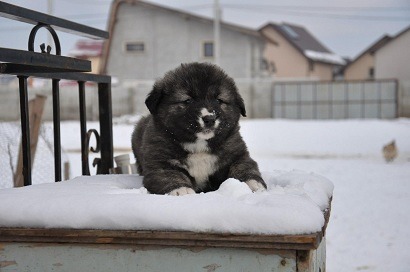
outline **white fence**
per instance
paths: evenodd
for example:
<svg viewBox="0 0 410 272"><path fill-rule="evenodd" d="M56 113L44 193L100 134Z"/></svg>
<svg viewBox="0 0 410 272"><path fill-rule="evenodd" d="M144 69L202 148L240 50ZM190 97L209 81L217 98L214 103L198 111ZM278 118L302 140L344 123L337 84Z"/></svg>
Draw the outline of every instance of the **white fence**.
<svg viewBox="0 0 410 272"><path fill-rule="evenodd" d="M281 83L274 83L272 91L272 118L278 118L303 119L336 119L359 118L377 118L382 119L398 117L398 83L394 80L377 80L375 81L351 81L329 82L303 82Z"/></svg>

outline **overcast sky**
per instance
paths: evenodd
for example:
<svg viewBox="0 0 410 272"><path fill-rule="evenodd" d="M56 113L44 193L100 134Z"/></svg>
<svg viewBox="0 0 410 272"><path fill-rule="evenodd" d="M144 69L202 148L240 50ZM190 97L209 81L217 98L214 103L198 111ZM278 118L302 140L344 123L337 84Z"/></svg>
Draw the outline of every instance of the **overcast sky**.
<svg viewBox="0 0 410 272"><path fill-rule="evenodd" d="M410 0L312 0L308 1L298 0L277 0L273 1L265 0L219 0L222 10L222 17L224 21L256 29L268 22L280 23L284 22L302 25L329 49L339 55L353 58L382 36L386 34L395 35L410 25ZM101 29L106 29L111 0L52 0L53 15ZM0 47L27 49L28 36L32 26L7 19L0 18ZM150 2L202 15L208 17L212 17L213 0L151 0ZM16 0L7 2L41 12L47 13L49 0ZM63 54L67 54L79 37L58 32L62 45ZM39 43L45 42L47 38L41 39L45 34L41 33L35 41Z"/></svg>

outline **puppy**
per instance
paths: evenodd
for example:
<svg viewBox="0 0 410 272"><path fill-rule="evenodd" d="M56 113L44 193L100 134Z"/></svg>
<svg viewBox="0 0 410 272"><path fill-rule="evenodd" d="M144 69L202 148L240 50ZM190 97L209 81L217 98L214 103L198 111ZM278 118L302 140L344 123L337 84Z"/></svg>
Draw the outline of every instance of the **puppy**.
<svg viewBox="0 0 410 272"><path fill-rule="evenodd" d="M261 176L256 162L250 158L247 148L239 132L238 122L241 115L246 116L244 103L232 78L215 65L204 63L188 63L181 66L165 74L163 78L156 81L145 102L151 114L141 119L136 126L132 135L132 149L136 159L139 174L144 176L143 184L150 193L158 194L182 195L217 190L222 182L229 178L234 178L246 183L252 191L266 190L266 185Z"/></svg>

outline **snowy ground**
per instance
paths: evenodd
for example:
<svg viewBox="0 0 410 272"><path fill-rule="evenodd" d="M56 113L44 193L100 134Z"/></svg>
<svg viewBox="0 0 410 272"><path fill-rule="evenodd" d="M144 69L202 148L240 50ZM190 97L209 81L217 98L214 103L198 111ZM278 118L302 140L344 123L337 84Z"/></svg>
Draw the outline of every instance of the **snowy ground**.
<svg viewBox="0 0 410 272"><path fill-rule="evenodd" d="M391 121L371 120L316 121L260 120L251 120L241 121L242 133L252 155L257 160L262 171L282 170L287 171L295 169L316 173L326 177L334 183L334 187L331 217L327 230L327 271L333 272L356 271L383 271L406 272L410 266L410 192L410 119L400 119ZM79 124L70 122L64 122L61 129L63 134L62 145L69 153L72 176L80 175L79 134ZM114 146L117 154L130 152L130 137L133 126L129 124L116 124L114 128ZM381 151L382 146L395 139L399 150L399 157L392 163L384 162Z"/></svg>

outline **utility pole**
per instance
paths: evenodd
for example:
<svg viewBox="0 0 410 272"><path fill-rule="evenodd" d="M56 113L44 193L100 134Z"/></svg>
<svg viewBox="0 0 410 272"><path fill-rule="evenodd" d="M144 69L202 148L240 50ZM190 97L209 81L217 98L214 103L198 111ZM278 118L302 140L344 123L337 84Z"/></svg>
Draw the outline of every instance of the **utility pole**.
<svg viewBox="0 0 410 272"><path fill-rule="evenodd" d="M220 27L221 11L219 3L219 0L214 0L214 60L216 65L220 65Z"/></svg>
<svg viewBox="0 0 410 272"><path fill-rule="evenodd" d="M53 15L53 0L48 0L48 6L47 11L48 15ZM52 47L54 47L53 41L51 33L48 33L48 45Z"/></svg>

